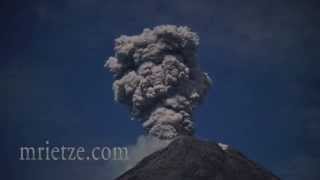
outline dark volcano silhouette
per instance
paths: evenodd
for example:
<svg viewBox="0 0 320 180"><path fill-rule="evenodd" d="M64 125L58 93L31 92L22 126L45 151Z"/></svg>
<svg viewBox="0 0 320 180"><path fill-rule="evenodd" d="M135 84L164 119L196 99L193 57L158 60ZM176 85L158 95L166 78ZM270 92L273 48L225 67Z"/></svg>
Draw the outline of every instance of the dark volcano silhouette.
<svg viewBox="0 0 320 180"><path fill-rule="evenodd" d="M272 174L272 173L258 165L254 162L248 159L241 153L231 148L221 148L217 143L203 141L187 136L179 137L172 142L165 148L146 157L135 166L116 179L117 180L278 180L280 179Z"/></svg>

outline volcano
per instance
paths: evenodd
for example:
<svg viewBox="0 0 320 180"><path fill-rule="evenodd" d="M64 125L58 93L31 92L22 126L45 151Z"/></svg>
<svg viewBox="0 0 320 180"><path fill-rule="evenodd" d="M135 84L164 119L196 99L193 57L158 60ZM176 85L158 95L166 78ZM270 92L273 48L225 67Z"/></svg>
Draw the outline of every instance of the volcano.
<svg viewBox="0 0 320 180"><path fill-rule="evenodd" d="M190 136L181 136L172 141L167 147L152 154L146 157L142 160L134 167L114 180L278 180L280 179L267 170L248 158L238 151L230 147L212 142L203 141Z"/></svg>

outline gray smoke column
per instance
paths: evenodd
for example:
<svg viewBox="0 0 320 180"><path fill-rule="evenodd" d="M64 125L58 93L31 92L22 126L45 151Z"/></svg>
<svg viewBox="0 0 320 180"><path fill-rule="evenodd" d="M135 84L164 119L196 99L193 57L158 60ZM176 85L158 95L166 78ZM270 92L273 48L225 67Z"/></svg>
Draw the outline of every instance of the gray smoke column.
<svg viewBox="0 0 320 180"><path fill-rule="evenodd" d="M152 29L145 29L140 35L130 36L123 35L115 40L115 55L107 59L105 66L114 74L115 80L113 86L115 100L120 103L126 104L129 108L133 118L141 121L144 128L152 135L162 139L171 139L178 135L192 135L194 131L192 112L195 107L200 103L207 92L211 84L211 80L207 74L201 71L196 62L196 51L199 44L199 36L188 27L169 25L156 26Z"/></svg>

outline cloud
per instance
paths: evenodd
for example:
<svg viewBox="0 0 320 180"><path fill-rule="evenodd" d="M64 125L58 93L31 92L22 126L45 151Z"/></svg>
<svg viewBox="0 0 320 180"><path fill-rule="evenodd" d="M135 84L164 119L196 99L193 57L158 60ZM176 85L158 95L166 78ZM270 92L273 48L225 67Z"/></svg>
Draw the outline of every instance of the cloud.
<svg viewBox="0 0 320 180"><path fill-rule="evenodd" d="M192 115L193 111L206 95L211 83L209 76L200 70L196 60L196 50L199 43L199 36L188 27L169 25L161 25L151 29L145 29L140 35L132 36L121 36L115 40L115 56L108 59L105 65L114 75L116 79L113 84L115 100L128 106L133 117L141 120L144 128L152 135L162 139L170 139L180 135L192 135L194 130Z"/></svg>

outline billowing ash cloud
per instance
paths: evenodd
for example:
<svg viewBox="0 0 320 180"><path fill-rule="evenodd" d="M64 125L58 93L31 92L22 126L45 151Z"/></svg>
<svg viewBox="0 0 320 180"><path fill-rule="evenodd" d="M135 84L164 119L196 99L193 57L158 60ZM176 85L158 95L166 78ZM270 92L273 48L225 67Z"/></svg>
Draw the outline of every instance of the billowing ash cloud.
<svg viewBox="0 0 320 180"><path fill-rule="evenodd" d="M196 62L196 51L199 44L199 36L187 27L179 27L172 25L162 25L151 29L145 29L140 35L130 36L121 36L115 40L115 55L107 60L105 65L114 75L116 79L113 84L113 88L116 101L128 105L133 118L140 120L144 128L152 135L162 139L170 139L178 135L192 135L194 130L192 115L192 111L201 101L206 94L211 84L211 80L207 74L201 71Z"/></svg>

